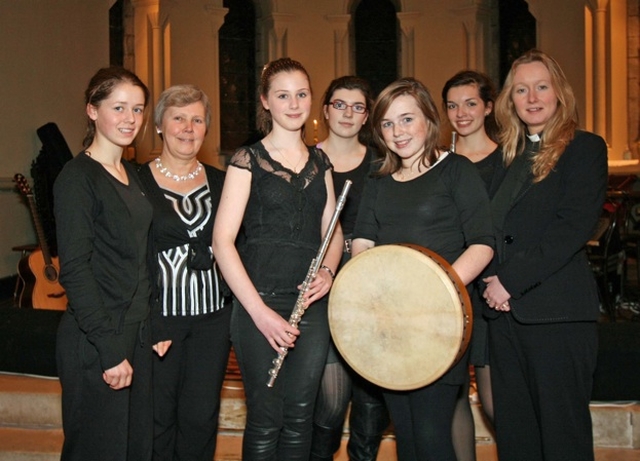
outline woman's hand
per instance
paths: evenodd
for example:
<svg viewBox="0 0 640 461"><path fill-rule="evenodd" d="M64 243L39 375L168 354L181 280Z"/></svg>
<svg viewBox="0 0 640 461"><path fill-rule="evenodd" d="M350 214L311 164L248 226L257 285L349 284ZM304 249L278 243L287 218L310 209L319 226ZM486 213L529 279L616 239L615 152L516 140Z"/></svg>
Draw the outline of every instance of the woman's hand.
<svg viewBox="0 0 640 461"><path fill-rule="evenodd" d="M152 349L157 353L159 357L163 357L171 346L172 342L171 340L167 340L165 341L161 341L152 346Z"/></svg>
<svg viewBox="0 0 640 461"><path fill-rule="evenodd" d="M305 310L314 302L325 296L329 291L333 282L333 278L326 269L320 268L312 282L309 285L307 290L304 294L304 304ZM302 284L298 286L299 291L302 287Z"/></svg>
<svg viewBox="0 0 640 461"><path fill-rule="evenodd" d="M122 389L130 386L132 381L133 370L127 359L119 364L103 372L103 380L114 390Z"/></svg>
<svg viewBox="0 0 640 461"><path fill-rule="evenodd" d="M484 299L489 307L499 311L507 312L510 311L510 306L508 301L511 297L511 296L502 285L497 276L490 276L483 279L487 286L483 294Z"/></svg>
<svg viewBox="0 0 640 461"><path fill-rule="evenodd" d="M292 348L301 331L291 325L278 314L266 305L257 316L252 317L256 326L265 337L273 349L280 353L282 347Z"/></svg>

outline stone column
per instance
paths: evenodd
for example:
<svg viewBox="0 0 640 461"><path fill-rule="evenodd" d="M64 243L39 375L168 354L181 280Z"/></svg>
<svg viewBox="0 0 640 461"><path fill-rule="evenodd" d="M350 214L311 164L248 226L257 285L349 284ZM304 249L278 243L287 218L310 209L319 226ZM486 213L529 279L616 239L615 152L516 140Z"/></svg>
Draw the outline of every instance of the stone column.
<svg viewBox="0 0 640 461"><path fill-rule="evenodd" d="M466 43L465 44L466 55L464 64L466 68L473 69L483 72L487 72L489 67L488 62L488 53L490 42L490 29L491 11L490 6L484 3L480 3L467 7L456 8L456 15L461 19L464 29Z"/></svg>
<svg viewBox="0 0 640 461"><path fill-rule="evenodd" d="M334 33L334 77L338 77L344 75L350 75L354 73L351 63L355 61L351 59L351 51L349 45L349 24L351 20L351 15L347 14L343 15L327 15L326 19L330 24Z"/></svg>
<svg viewBox="0 0 640 461"><path fill-rule="evenodd" d="M288 25L295 19L295 15L290 14L273 12L263 20L264 35L266 39L264 50L265 63L287 56Z"/></svg>
<svg viewBox="0 0 640 461"><path fill-rule="evenodd" d="M134 51L135 55L133 70L143 82L148 85L151 96L147 110L147 123L138 136L135 144L136 150L135 157L138 162L146 162L153 154L157 155L161 148L153 126L153 110L159 94L163 88L161 77L155 69L162 66L162 62L157 62L161 55L156 48L162 45L158 42L159 28L159 0L132 0L134 23L133 29L134 39Z"/></svg>
<svg viewBox="0 0 640 461"><path fill-rule="evenodd" d="M401 30L401 64L400 75L404 77L413 77L415 74L415 29L421 14L420 12L399 12L397 15Z"/></svg>
<svg viewBox="0 0 640 461"><path fill-rule="evenodd" d="M210 0L161 0L160 12L162 29L159 33L163 44L161 53L164 66L155 69L163 76L164 84L162 89L177 84L194 84L203 90L208 96L211 106L211 126L198 156L201 161L221 167L222 163L219 158L221 133L220 126L219 49L218 33L228 9L215 6Z"/></svg>
<svg viewBox="0 0 640 461"><path fill-rule="evenodd" d="M594 45L595 53L594 86L594 131L607 140L606 96L607 84L606 45L606 17L609 0L597 0L597 5L595 19L595 36Z"/></svg>

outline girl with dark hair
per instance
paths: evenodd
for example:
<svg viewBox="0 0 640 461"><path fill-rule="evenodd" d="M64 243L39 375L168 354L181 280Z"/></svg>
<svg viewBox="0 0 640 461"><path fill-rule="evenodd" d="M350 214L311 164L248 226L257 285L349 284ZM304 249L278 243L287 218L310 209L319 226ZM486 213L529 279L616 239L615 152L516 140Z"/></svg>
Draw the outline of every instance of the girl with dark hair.
<svg viewBox="0 0 640 461"><path fill-rule="evenodd" d="M326 359L329 340L326 297L341 258L344 241L339 224L334 232L320 270L304 294L306 311L296 329L288 322L298 297L300 287L320 246L336 205L329 159L320 149L304 145L301 132L311 110L311 89L309 76L301 63L283 57L266 65L261 76L259 122L266 136L259 142L239 149L231 158L214 227L213 250L223 275L235 296L231 324L232 341L243 379L247 406L247 418L243 441L243 460L308 461L310 451L314 405ZM272 362L284 346L289 352L273 387L267 387Z"/></svg>
<svg viewBox="0 0 640 461"><path fill-rule="evenodd" d="M496 103L496 112L504 158L509 169L492 202L492 213L497 249L484 295L489 321L489 340L498 455L501 461L557 460L570 461L588 461L594 459L591 417L589 406L597 355L597 320L599 316L599 302L596 283L585 252L586 243L592 236L602 210L607 188L607 148L603 138L578 129L576 102L572 89L558 63L542 51L531 50L514 61Z"/></svg>
<svg viewBox="0 0 640 461"><path fill-rule="evenodd" d="M383 432L389 424L389 418L380 389L362 378L349 368L331 342L314 415L314 430L310 461L330 461L340 445L346 412L350 401L351 405L347 451L351 461L375 461ZM352 76L343 76L331 82L323 97L322 115L328 130L328 137L317 145L328 155L333 167L334 192L338 195L347 179L353 182L340 218L345 241L343 256L340 267L350 258L352 233L365 180L371 171L371 166L376 157L374 151L368 144L370 137L369 111L373 102L369 84L363 79Z"/></svg>
<svg viewBox="0 0 640 461"><path fill-rule="evenodd" d="M490 79L482 73L471 70L464 70L456 74L445 83L442 92L443 107L449 122L456 134L455 153L465 156L473 162L485 184L490 198L494 195L504 175L501 151L497 143L497 127L493 113L496 96L496 92ZM470 364L474 366L476 384L482 407L489 420L493 419L489 360L488 355L488 329L487 322L482 315L484 304L480 289L477 285L471 293L474 317L470 356ZM469 400L469 378L467 378L458 398L454 416L453 439L458 461L472 461L476 459L475 448L475 428Z"/></svg>
<svg viewBox="0 0 640 461"><path fill-rule="evenodd" d="M417 80L406 78L394 82L382 91L375 103L372 114L374 138L384 157L376 177L366 183L354 231L353 256L377 245L404 243L419 245L437 253L451 265L463 283L469 286L485 267L493 255L488 195L477 170L467 158L438 149L440 120L434 101L426 88ZM466 355L433 384L409 391L383 391L394 427L399 461L456 461L452 440L452 420L458 393L466 378L468 359Z"/></svg>
<svg viewBox="0 0 640 461"><path fill-rule="evenodd" d="M54 185L55 211L61 272L60 279L68 298L68 307L60 323L57 340L57 367L62 387L63 428L65 437L61 460L147 461L151 458L152 430L151 371L152 354L148 323L150 287L146 260L147 238L152 216L151 206L142 192L134 166L122 161L123 149L133 142L142 125L149 94L147 88L133 73L121 68L113 67L99 70L91 80L85 94L88 128L83 151L65 165Z"/></svg>

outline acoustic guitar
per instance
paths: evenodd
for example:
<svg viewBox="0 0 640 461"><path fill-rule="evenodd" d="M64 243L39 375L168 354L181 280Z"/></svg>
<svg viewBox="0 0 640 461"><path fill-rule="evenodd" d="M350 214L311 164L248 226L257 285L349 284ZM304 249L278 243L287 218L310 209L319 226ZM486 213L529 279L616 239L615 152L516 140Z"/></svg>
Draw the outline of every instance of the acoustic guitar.
<svg viewBox="0 0 640 461"><path fill-rule="evenodd" d="M20 260L18 267L18 273L23 283L18 302L18 307L29 308L59 310L65 310L67 303L66 293L59 282L59 258L51 256L37 209L35 198L26 178L21 174L15 174L14 179L21 194L26 197L32 216L39 244L39 248L35 250Z"/></svg>

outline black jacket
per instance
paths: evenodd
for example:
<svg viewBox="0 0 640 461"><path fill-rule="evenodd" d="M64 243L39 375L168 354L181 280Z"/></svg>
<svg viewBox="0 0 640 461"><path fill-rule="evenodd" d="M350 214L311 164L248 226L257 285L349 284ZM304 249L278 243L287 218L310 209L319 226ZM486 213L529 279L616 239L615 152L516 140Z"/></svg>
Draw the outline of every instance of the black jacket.
<svg viewBox="0 0 640 461"><path fill-rule="evenodd" d="M512 297L509 302L513 316L522 323L541 323L597 320L599 313L597 287L586 256L585 245L593 234L605 199L607 183L607 147L603 139L592 133L578 131L553 170L545 179L537 183L532 183L531 164L528 155L519 155L513 162L500 188L492 200L492 215L496 240L496 257L492 271ZM485 314L491 318L499 315L496 311L486 310Z"/></svg>

